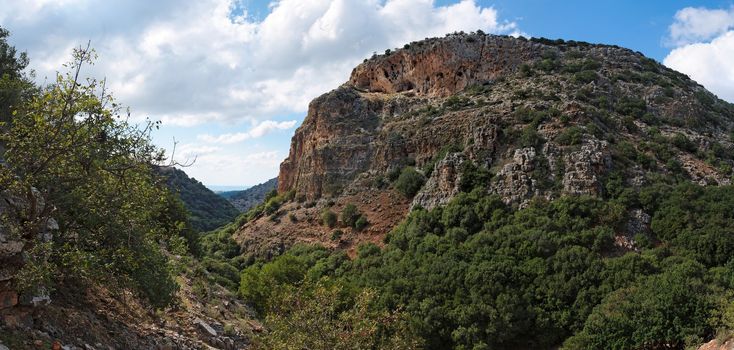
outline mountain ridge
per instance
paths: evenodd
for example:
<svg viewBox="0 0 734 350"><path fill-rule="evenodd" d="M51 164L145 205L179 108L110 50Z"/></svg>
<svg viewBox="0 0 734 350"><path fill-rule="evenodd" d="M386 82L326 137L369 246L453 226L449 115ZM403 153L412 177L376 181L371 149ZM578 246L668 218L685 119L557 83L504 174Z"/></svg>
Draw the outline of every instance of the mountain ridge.
<svg viewBox="0 0 734 350"><path fill-rule="evenodd" d="M282 208L298 218L298 222L257 220L243 226L234 237L248 250L304 240L352 248L364 241L378 242L413 207L431 208L446 203L460 191L464 167L480 168L492 173L488 192L500 195L507 204L524 207L534 198L554 199L562 195L606 196L609 177L621 177L627 186L639 188L650 174L678 174L701 184L731 184L731 136L734 108L685 76L633 51L615 46L558 40L516 38L475 33L460 33L408 44L402 49L379 54L356 67L347 83L313 100L303 124L295 132L288 158L282 162L277 185L281 195L292 190L297 201ZM362 232L352 231L338 244L329 240L330 228L304 226L302 216L311 223L325 210L339 211L348 204L355 204L372 224ZM426 183L414 196L405 197L391 189L388 178L408 167L414 167ZM305 238L292 233L309 231Z"/></svg>

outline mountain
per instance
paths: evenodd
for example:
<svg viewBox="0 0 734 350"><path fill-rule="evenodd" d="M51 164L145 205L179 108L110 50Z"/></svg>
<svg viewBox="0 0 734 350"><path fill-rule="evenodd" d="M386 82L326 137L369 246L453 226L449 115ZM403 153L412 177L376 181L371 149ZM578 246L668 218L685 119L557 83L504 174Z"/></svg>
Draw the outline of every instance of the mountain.
<svg viewBox="0 0 734 350"><path fill-rule="evenodd" d="M277 188L277 178L273 178L263 183L241 191L229 191L216 193L225 198L237 208L241 212L246 212L251 208L263 202L268 192L270 192Z"/></svg>
<svg viewBox="0 0 734 350"><path fill-rule="evenodd" d="M564 195L606 196L609 178L622 179L621 186L639 189L652 176L682 176L698 184L729 184L731 180L731 136L734 108L685 76L626 48L570 41L516 38L478 34L462 34L416 42L371 58L355 68L346 84L311 101L307 117L292 139L289 156L281 165L277 188L281 194L292 190L299 201L314 202L312 207L294 203L283 208L297 217L317 218L327 206L337 212L351 202L372 222L366 233L351 232L344 240L349 247L383 236L404 218L410 208L432 208L446 203L458 193L467 178L466 169L483 168L493 175L485 184L507 204L523 208L534 198L554 199ZM236 236L244 246L258 246L265 250L285 242L287 246L302 239L295 232L310 231L309 237L331 246L329 227L309 227L303 219L295 222L260 219L245 225ZM406 198L389 185L406 167L414 167L425 182L416 195Z"/></svg>
<svg viewBox="0 0 734 350"><path fill-rule="evenodd" d="M198 231L202 232L212 230L230 222L239 215L239 211L230 202L214 193L201 183L195 179L191 178L182 170L171 167L157 167L158 173L165 177L168 186L173 192L178 193L185 207L190 213L190 221L193 228Z"/></svg>
<svg viewBox="0 0 734 350"><path fill-rule="evenodd" d="M638 53L621 47L560 40L512 38L478 32L424 40L372 57L355 68L346 83L312 101L305 119L292 138L289 156L280 166L277 194L213 237L233 237L247 259L266 261L248 266L241 275L239 293L264 315L272 335L268 344L320 344L307 325L317 321L325 333L334 332L333 348L347 347L350 341L376 348L477 349L683 349L733 334L734 323L728 320L734 271L734 188L731 184L734 164L734 105L719 99L694 81ZM366 331L357 328L376 319L390 319L381 335L357 341ZM374 314L357 305L330 318L319 312L366 301L377 304Z"/></svg>

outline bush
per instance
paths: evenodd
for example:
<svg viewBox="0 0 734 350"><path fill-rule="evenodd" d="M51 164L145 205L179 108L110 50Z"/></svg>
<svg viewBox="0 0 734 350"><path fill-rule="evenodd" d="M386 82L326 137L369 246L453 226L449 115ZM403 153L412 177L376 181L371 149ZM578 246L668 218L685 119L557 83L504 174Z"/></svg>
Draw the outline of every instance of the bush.
<svg viewBox="0 0 734 350"><path fill-rule="evenodd" d="M363 216L360 216L356 221L354 226L355 228L356 229L361 231L362 230L369 224L368 220Z"/></svg>
<svg viewBox="0 0 734 350"><path fill-rule="evenodd" d="M522 147L536 147L540 145L544 141L540 134L538 133L536 125L531 124L524 127L520 136L519 145Z"/></svg>
<svg viewBox="0 0 734 350"><path fill-rule="evenodd" d="M339 230L341 229L337 229L333 231L330 238L333 241L338 241L343 235L343 231Z"/></svg>
<svg viewBox="0 0 734 350"><path fill-rule="evenodd" d="M588 70L584 70L573 74L572 80L577 83L586 84L591 82L597 79L598 75L595 71Z"/></svg>
<svg viewBox="0 0 734 350"><path fill-rule="evenodd" d="M396 190L403 194L406 198L410 198L414 197L421 188L425 182L425 178L422 174L417 171L412 167L405 167L401 172L394 184Z"/></svg>
<svg viewBox="0 0 734 350"><path fill-rule="evenodd" d="M333 228L336 225L337 221L337 215L332 211L328 209L325 209L322 213L321 218L322 224L328 226L329 228Z"/></svg>
<svg viewBox="0 0 734 350"><path fill-rule="evenodd" d="M556 137L555 141L562 145L576 145L581 143L583 139L583 129L577 126L572 126L574 127L567 128Z"/></svg>
<svg viewBox="0 0 734 350"><path fill-rule="evenodd" d="M676 133L671 139L671 143L678 148L683 151L691 153L695 153L698 147L685 135L680 133Z"/></svg>
<svg viewBox="0 0 734 350"><path fill-rule="evenodd" d="M349 227L354 227L356 222L361 215L359 211L355 205L350 203L345 206L342 210L341 215L341 220L343 224Z"/></svg>
<svg viewBox="0 0 734 350"><path fill-rule="evenodd" d="M646 102L642 99L635 97L623 97L615 106L615 110L622 115L630 116L638 118L642 118L647 111L647 107Z"/></svg>

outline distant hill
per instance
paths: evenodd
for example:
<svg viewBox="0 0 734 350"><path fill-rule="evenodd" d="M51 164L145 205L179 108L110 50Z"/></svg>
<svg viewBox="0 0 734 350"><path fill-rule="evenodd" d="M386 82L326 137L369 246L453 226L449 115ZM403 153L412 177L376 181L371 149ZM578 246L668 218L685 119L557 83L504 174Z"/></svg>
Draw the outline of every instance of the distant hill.
<svg viewBox="0 0 734 350"><path fill-rule="evenodd" d="M221 226L230 222L239 215L239 211L228 201L210 190L197 180L188 176L184 171L174 168L158 168L159 173L167 178L168 187L172 190L178 193L185 206L192 216L190 218L193 228L199 231L209 231Z"/></svg>
<svg viewBox="0 0 734 350"><path fill-rule="evenodd" d="M277 188L277 178L273 178L264 183L252 187L242 191L233 191L217 192L218 195L226 199L240 211L245 212L254 206L260 203L264 200L266 194L272 190Z"/></svg>

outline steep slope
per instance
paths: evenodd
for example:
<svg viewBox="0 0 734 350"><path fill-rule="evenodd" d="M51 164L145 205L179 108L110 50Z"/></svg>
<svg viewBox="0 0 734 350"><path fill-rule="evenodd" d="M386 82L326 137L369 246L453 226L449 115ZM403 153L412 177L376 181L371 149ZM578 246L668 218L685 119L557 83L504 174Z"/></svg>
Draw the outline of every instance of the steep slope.
<svg viewBox="0 0 734 350"><path fill-rule="evenodd" d="M184 171L171 167L157 168L157 171L166 178L167 185L173 192L178 193L186 208L190 213L190 220L193 228L199 231L209 231L232 221L240 212L228 201L210 190L197 180L189 177Z"/></svg>
<svg viewBox="0 0 734 350"><path fill-rule="evenodd" d="M277 178L273 178L261 184L259 184L245 190L239 191L230 191L218 193L221 196L225 198L237 208L241 212L246 212L251 208L263 202L268 192L269 192L277 188Z"/></svg>
<svg viewBox="0 0 734 350"><path fill-rule="evenodd" d="M289 156L281 165L277 188L282 195L290 191L296 200L286 203L268 217L262 216L242 226L234 237L247 249L264 253L300 241L317 242L349 249L364 241L378 242L414 206L429 208L449 202L467 181L483 181L491 193L499 194L505 203L523 208L534 198L553 199L563 195L590 195L603 197L627 187L638 188L657 176L681 176L700 184L729 184L731 180L733 107L683 75L630 50L614 46L462 33L408 44L404 48L373 57L354 69L348 82L311 102L308 115L293 137ZM317 225L324 210L338 213L348 204L354 204L371 225L362 231L342 226L338 240L328 225ZM426 181L414 197L400 194L389 183L403 168L413 166ZM617 231L619 246L631 247L632 230ZM631 227L645 226L645 213L630 213ZM475 176L485 168L491 176ZM279 219L287 212L290 220Z"/></svg>

